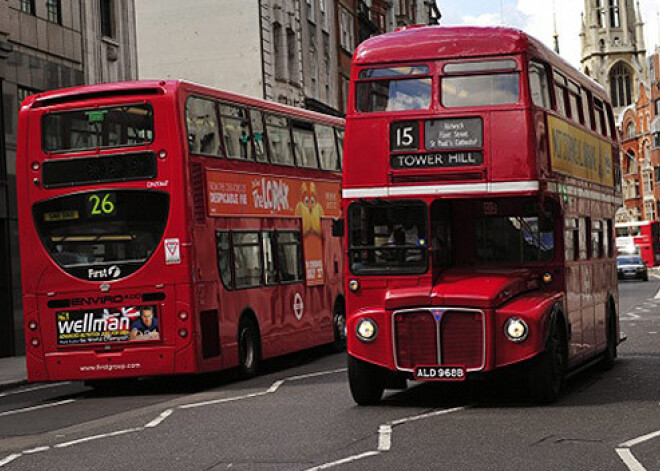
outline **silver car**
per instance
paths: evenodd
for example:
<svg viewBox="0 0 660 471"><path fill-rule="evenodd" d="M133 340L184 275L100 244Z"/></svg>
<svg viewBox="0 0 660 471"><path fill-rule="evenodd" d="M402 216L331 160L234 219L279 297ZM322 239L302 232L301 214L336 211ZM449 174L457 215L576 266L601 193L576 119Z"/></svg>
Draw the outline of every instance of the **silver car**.
<svg viewBox="0 0 660 471"><path fill-rule="evenodd" d="M618 256L617 261L618 279L640 279L643 281L648 281L648 270L646 265L640 256L633 255L629 256Z"/></svg>

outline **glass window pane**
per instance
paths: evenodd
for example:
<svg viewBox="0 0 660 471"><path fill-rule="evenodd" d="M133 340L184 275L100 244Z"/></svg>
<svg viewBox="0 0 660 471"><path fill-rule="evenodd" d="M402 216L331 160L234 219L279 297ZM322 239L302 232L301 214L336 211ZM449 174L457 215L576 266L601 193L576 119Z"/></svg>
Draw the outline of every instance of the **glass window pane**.
<svg viewBox="0 0 660 471"><path fill-rule="evenodd" d="M265 285L270 285L278 283L277 270L275 263L274 243L274 232L262 232L262 247Z"/></svg>
<svg viewBox="0 0 660 471"><path fill-rule="evenodd" d="M293 130L293 136L295 155L296 165L308 168L318 168L314 138L314 134L311 127L309 129L305 129L294 127Z"/></svg>
<svg viewBox="0 0 660 471"><path fill-rule="evenodd" d="M382 80L358 83L357 86L357 109L361 112L396 111L423 109L429 109L431 100L431 86L432 82L429 77L428 79L397 80Z"/></svg>
<svg viewBox="0 0 660 471"><path fill-rule="evenodd" d="M546 108L550 108L550 95L547 74L545 67L541 64L533 61L529 65L529 72L530 90L532 97L533 103L538 106Z"/></svg>
<svg viewBox="0 0 660 471"><path fill-rule="evenodd" d="M333 128L327 126L317 125L314 128L317 143L319 151L319 157L321 168L324 170L340 170L338 159L337 150Z"/></svg>
<svg viewBox="0 0 660 471"><path fill-rule="evenodd" d="M514 262L532 262L552 259L554 252L554 236L550 226L542 229L541 225L547 226L537 217L517 217L496 217L482 218L477 224L476 228L477 250L477 259L481 261Z"/></svg>
<svg viewBox="0 0 660 471"><path fill-rule="evenodd" d="M293 165L294 163L292 151L290 131L286 128L267 124L267 131L269 150L271 163L285 165Z"/></svg>
<svg viewBox="0 0 660 471"><path fill-rule="evenodd" d="M340 169L343 168L343 159L344 143L344 139L345 133L343 129L336 129L337 143L337 147L339 154L339 159Z"/></svg>
<svg viewBox="0 0 660 471"><path fill-rule="evenodd" d="M259 162L266 162L267 158L265 144L265 140L263 120L263 116L261 111L252 109L254 110L250 110L250 115L252 130L252 138L256 160Z"/></svg>
<svg viewBox="0 0 660 471"><path fill-rule="evenodd" d="M515 70L517 67L516 61L512 59L508 59L504 60L482 61L451 63L446 64L443 69L446 74L450 74L472 72L481 72L496 71Z"/></svg>
<svg viewBox="0 0 660 471"><path fill-rule="evenodd" d="M258 233L252 232L233 232L233 241L234 245L258 244L259 240L259 236Z"/></svg>
<svg viewBox="0 0 660 471"><path fill-rule="evenodd" d="M232 289L230 254L230 245L229 232L223 231L218 231L216 234L216 242L218 262L218 267L221 280L226 289Z"/></svg>
<svg viewBox="0 0 660 471"><path fill-rule="evenodd" d="M284 283L298 281L303 280L302 253L300 241L300 234L296 232L277 232L278 257L280 281Z"/></svg>
<svg viewBox="0 0 660 471"><path fill-rule="evenodd" d="M213 101L199 98L189 98L186 105L186 118L188 135L189 153L218 156L221 155L219 130L215 108L215 104Z"/></svg>
<svg viewBox="0 0 660 471"><path fill-rule="evenodd" d="M442 104L446 107L484 106L517 103L519 94L519 77L517 73L504 74L483 75L459 77L446 77L442 79Z"/></svg>
<svg viewBox="0 0 660 471"><path fill-rule="evenodd" d="M375 68L371 69L364 69L359 72L359 79L394 77L401 77L419 75L429 75L429 70L427 66L403 66L401 67Z"/></svg>

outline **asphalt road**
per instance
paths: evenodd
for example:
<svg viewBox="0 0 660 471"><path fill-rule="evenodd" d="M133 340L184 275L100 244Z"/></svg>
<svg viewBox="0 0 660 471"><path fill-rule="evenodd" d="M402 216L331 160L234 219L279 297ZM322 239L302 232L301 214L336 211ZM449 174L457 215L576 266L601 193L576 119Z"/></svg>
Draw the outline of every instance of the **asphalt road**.
<svg viewBox="0 0 660 471"><path fill-rule="evenodd" d="M594 367L568 381L566 392L558 404L542 407L529 404L513 373L488 382L463 385L418 384L403 392L390 392L378 407L357 407L350 398L345 369L345 356L318 349L269 362L260 377L242 382L229 373L192 377L159 378L122 386L102 394L77 382L23 387L0 393L0 470L213 470L234 469L283 470L333 469L350 470L613 470L648 471L660 468L660 299L655 299L660 280L653 278L648 283L629 281L620 284L621 327L629 338L620 348L616 368L606 373Z"/></svg>

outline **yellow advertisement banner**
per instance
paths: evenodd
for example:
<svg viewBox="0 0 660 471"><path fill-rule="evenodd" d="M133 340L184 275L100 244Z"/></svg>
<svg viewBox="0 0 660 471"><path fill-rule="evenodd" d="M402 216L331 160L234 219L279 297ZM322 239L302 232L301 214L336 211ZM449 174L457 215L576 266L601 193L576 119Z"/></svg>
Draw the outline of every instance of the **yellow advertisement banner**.
<svg viewBox="0 0 660 471"><path fill-rule="evenodd" d="M557 172L570 176L610 186L614 184L612 153L612 145L605 140L595 137L556 117L548 114L548 120L552 169Z"/></svg>

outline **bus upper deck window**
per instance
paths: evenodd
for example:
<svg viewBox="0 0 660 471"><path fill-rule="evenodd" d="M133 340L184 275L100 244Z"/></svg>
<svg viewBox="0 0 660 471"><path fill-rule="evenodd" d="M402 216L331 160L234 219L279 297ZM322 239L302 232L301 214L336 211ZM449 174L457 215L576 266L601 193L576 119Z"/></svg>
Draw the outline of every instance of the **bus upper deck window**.
<svg viewBox="0 0 660 471"><path fill-rule="evenodd" d="M519 73L499 73L495 74L443 77L442 82L442 105L446 107L462 107L513 104L518 103L519 91Z"/></svg>
<svg viewBox="0 0 660 471"><path fill-rule="evenodd" d="M429 68L425 66L405 66L399 67L364 69L359 72L359 80L356 85L357 110L361 112L396 111L423 109L429 109L431 101L431 78L417 78L417 76L429 75Z"/></svg>

